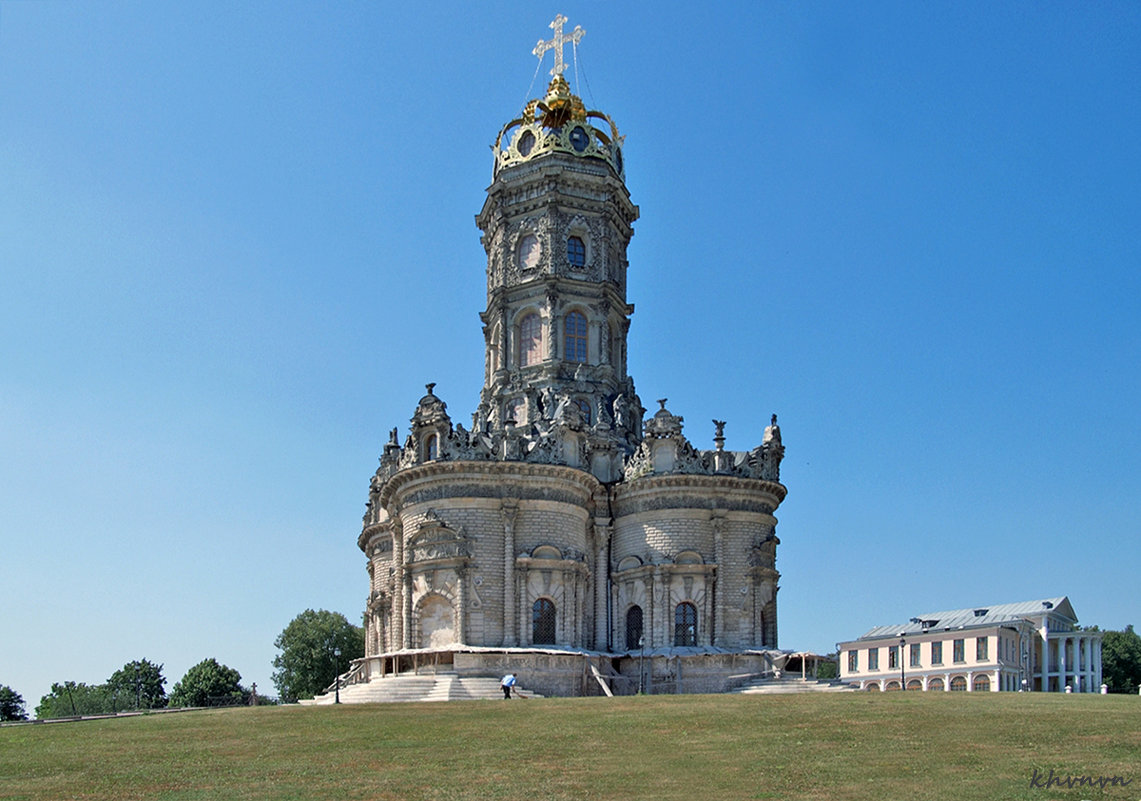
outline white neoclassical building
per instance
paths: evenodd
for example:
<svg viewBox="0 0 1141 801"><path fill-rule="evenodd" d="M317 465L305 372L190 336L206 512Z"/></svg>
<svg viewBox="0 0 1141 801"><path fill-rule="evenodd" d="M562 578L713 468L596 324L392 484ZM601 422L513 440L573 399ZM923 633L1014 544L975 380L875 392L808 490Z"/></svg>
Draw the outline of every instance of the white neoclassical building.
<svg viewBox="0 0 1141 801"><path fill-rule="evenodd" d="M838 644L840 679L866 690L990 691L1098 692L1102 683L1101 632L1079 630L1077 617L1067 597L928 613L914 617L904 624L875 627L858 639Z"/></svg>

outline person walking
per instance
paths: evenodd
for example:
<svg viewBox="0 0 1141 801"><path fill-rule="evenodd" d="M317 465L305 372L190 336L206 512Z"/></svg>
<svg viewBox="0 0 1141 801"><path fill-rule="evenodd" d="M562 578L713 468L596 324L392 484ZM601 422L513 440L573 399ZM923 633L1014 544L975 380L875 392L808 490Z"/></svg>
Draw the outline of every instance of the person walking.
<svg viewBox="0 0 1141 801"><path fill-rule="evenodd" d="M504 691L504 700L510 700L512 692L516 685L517 679L517 673L505 675L501 681L501 689Z"/></svg>

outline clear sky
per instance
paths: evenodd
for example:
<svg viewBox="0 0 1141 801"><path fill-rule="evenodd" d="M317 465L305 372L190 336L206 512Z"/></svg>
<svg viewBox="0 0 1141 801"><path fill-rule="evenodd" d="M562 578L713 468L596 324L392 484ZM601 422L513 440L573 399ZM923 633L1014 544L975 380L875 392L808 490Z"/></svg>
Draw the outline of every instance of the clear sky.
<svg viewBox="0 0 1141 801"><path fill-rule="evenodd" d="M829 652L837 641L931 610L1068 595L1085 625L1140 625L1138 489L1141 483L1141 4L1133 2L853 2L632 3L70 2L0 0L0 678L34 706L53 681L101 682L129 659L164 662L169 689L193 663L214 656L270 692L274 637L304 608L327 608L359 621L368 590L364 558L356 545L370 477L390 427L406 425L427 381L466 424L481 388L485 258L473 220L490 182L493 137L546 82L530 52L558 11L586 30L570 80L589 105L611 114L626 137L627 184L642 213L629 251L630 369L645 405L665 396L697 447L712 447L712 418L728 420L726 448L754 448L772 411L781 415L788 497L779 511L780 645Z"/></svg>

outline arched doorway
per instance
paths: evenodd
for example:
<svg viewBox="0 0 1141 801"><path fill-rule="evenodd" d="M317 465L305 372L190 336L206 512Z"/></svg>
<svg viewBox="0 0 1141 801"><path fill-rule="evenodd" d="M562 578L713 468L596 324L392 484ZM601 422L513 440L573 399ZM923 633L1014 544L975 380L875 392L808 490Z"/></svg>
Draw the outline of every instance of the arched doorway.
<svg viewBox="0 0 1141 801"><path fill-rule="evenodd" d="M626 648L629 652L641 648L641 641L643 634L643 610L639 605L633 605L628 611L626 617Z"/></svg>
<svg viewBox="0 0 1141 801"><path fill-rule="evenodd" d="M553 602L545 598L540 598L533 604L533 621L532 644L554 644L556 640L556 609Z"/></svg>
<svg viewBox="0 0 1141 801"><path fill-rule="evenodd" d="M420 605L420 643L422 648L432 648L441 647L455 642L455 614L452 604L446 599L439 595L431 595Z"/></svg>

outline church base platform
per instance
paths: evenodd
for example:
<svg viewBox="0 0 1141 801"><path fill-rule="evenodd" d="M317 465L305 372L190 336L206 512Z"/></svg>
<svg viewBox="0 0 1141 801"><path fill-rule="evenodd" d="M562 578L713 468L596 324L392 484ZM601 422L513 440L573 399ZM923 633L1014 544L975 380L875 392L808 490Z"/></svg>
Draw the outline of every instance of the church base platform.
<svg viewBox="0 0 1141 801"><path fill-rule="evenodd" d="M386 678L412 675L429 676L447 674L462 678L497 678L510 673L518 673L520 688L548 697L614 696L648 694L726 693L756 679L773 675L775 663L786 654L777 650L734 652L686 648L624 653L607 653L557 648L492 648L458 646L453 648L405 650L366 657L355 661L351 670L342 679L342 688L360 683L383 682Z"/></svg>

